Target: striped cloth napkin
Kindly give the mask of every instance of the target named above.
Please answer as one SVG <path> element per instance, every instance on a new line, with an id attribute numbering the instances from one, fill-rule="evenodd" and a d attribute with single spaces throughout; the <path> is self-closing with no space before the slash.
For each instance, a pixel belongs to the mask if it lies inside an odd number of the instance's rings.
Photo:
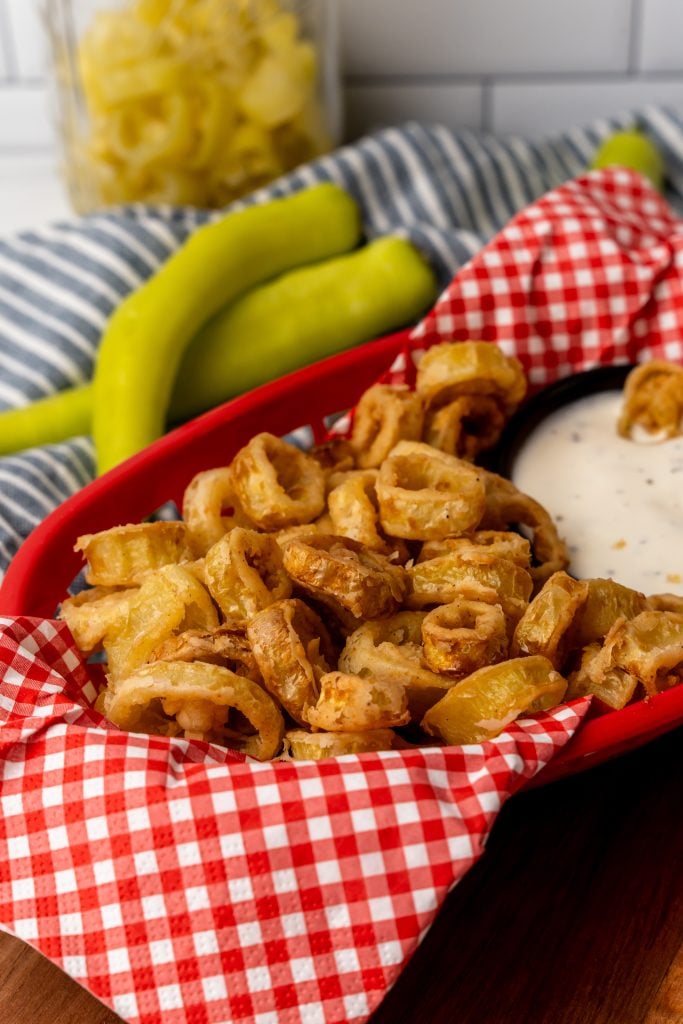
<path id="1" fill-rule="evenodd" d="M 653 138 L 664 154 L 669 175 L 669 201 L 683 211 L 683 118 L 659 108 L 648 108 L 636 115 L 626 114 L 537 143 L 514 137 L 501 139 L 413 123 L 385 130 L 292 173 L 233 207 L 285 195 L 324 179 L 346 187 L 360 203 L 367 237 L 396 234 L 410 238 L 430 259 L 443 286 L 520 208 L 583 171 L 599 143 L 614 130 L 637 123 Z M 0 409 L 16 407 L 89 379 L 99 339 L 110 314 L 123 297 L 154 273 L 198 225 L 220 215 L 203 211 L 136 205 L 20 234 L 0 244 Z M 91 440 L 83 437 L 0 460 L 0 575 L 30 531 L 62 501 L 90 480 L 95 470 Z"/>

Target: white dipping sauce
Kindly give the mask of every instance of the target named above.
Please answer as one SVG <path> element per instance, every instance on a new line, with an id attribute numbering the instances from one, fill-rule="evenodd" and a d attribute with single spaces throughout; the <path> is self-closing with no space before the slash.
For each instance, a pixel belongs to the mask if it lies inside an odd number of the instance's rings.
<path id="1" fill-rule="evenodd" d="M 515 462 L 512 475 L 516 487 L 538 500 L 551 514 L 570 549 L 570 571 L 578 577 L 609 577 L 647 594 L 667 592 L 683 595 L 683 437 L 657 443 L 628 440 L 618 436 L 616 426 L 622 402 L 622 393 L 609 391 L 592 395 L 563 407 L 543 420 L 525 442 Z"/>

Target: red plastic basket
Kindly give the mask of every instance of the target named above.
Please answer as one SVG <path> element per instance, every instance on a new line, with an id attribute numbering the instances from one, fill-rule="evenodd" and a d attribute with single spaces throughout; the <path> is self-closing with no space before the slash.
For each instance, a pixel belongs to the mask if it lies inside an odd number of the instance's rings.
<path id="1" fill-rule="evenodd" d="M 199 471 L 228 463 L 239 448 L 260 430 L 284 435 L 306 423 L 311 425 L 318 440 L 326 434 L 324 417 L 355 404 L 361 393 L 389 367 L 394 357 L 410 342 L 408 332 L 400 332 L 314 364 L 246 394 L 182 426 L 89 485 L 61 505 L 30 535 L 11 563 L 0 592 L 0 614 L 52 617 L 81 566 L 81 556 L 72 550 L 77 536 L 129 522 L 139 521 L 171 499 L 181 506 L 183 492 L 192 477 Z M 582 771 L 655 738 L 683 723 L 683 685 L 615 712 L 589 717 L 573 740 L 538 777 L 538 785 Z"/>

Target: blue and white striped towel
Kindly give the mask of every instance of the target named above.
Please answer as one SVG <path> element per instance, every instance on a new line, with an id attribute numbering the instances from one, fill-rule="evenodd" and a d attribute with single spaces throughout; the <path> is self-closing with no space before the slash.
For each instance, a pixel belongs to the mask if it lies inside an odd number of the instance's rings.
<path id="1" fill-rule="evenodd" d="M 291 193 L 320 180 L 331 180 L 347 188 L 361 204 L 367 237 L 396 233 L 409 238 L 429 257 L 444 287 L 456 271 L 522 207 L 585 169 L 600 141 L 615 130 L 637 122 L 660 146 L 667 164 L 670 202 L 683 212 L 683 118 L 658 108 L 648 108 L 636 114 L 625 114 L 539 143 L 512 137 L 502 139 L 413 123 L 382 131 L 288 175 L 233 207 Z M 0 243 L 0 409 L 17 407 L 90 378 L 97 346 L 108 317 L 123 297 L 149 277 L 197 226 L 218 215 L 201 211 L 136 205 L 24 233 Z M 92 478 L 94 466 L 92 446 L 88 437 L 0 459 L 0 574 L 4 571 L 23 539 L 52 509 Z"/>

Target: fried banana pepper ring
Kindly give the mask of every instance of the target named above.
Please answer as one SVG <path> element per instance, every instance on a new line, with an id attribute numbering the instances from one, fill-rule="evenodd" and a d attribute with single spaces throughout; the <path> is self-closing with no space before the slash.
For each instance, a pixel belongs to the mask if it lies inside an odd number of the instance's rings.
<path id="1" fill-rule="evenodd" d="M 683 595 L 678 595 L 671 593 L 663 593 L 659 594 L 649 595 L 646 599 L 646 608 L 659 611 L 669 611 L 683 614 Z"/>
<path id="2" fill-rule="evenodd" d="M 491 396 L 471 394 L 459 397 L 433 412 L 428 413 L 422 439 L 428 444 L 447 453 L 471 462 L 476 460 L 477 456 L 493 447 L 500 438 L 507 419 L 506 415 L 497 399 Z"/>
<path id="3" fill-rule="evenodd" d="M 231 465 L 234 486 L 244 511 L 257 526 L 264 530 L 277 530 L 290 526 L 310 522 L 323 512 L 325 501 L 325 475 L 318 461 L 294 446 L 268 433 L 260 433 L 237 453 Z"/>
<path id="4" fill-rule="evenodd" d="M 434 705 L 454 683 L 454 678 L 436 674 L 426 663 L 422 641 L 422 626 L 426 613 L 403 611 L 387 619 L 367 622 L 362 625 L 349 636 L 340 656 L 338 666 L 340 671 L 380 681 L 400 679 L 405 689 L 411 718 L 415 721 L 420 721 L 428 708 Z"/>
<path id="5" fill-rule="evenodd" d="M 235 621 L 244 621 L 274 602 L 289 597 L 292 588 L 291 583 L 284 569 L 281 549 L 273 536 L 246 529 L 235 527 L 210 548 L 205 557 L 205 573 L 208 589 L 226 618 Z"/>
<path id="6" fill-rule="evenodd" d="M 370 549 L 391 556 L 393 561 L 403 563 L 408 560 L 409 554 L 407 547 L 401 539 L 389 539 L 381 532 L 376 491 L 377 470 L 371 469 L 332 474 L 329 479 L 330 490 L 327 498 L 331 533 L 350 538 Z"/>
<path id="7" fill-rule="evenodd" d="M 285 547 L 283 556 L 284 566 L 291 579 L 313 597 L 325 601 L 331 599 L 356 618 L 371 619 L 384 617 L 396 611 L 404 596 L 406 588 L 405 572 L 402 567 L 392 564 L 385 556 L 367 549 L 351 539 L 327 535 L 292 541 Z"/>
<path id="8" fill-rule="evenodd" d="M 297 599 L 277 601 L 253 617 L 247 627 L 247 636 L 267 690 L 279 701 L 294 720 L 305 725 L 304 708 L 315 703 L 318 697 L 320 677 L 329 672 L 336 661 L 335 652 L 328 631 L 319 617 L 303 602 Z"/>
<path id="9" fill-rule="evenodd" d="M 141 668 L 134 674 L 120 681 L 115 690 L 104 697 L 103 708 L 106 717 L 122 729 L 155 734 L 167 728 L 166 734 L 173 734 L 173 718 L 182 731 L 229 745 L 222 733 L 229 711 L 232 707 L 246 718 L 256 732 L 253 736 L 245 735 L 239 747 L 248 755 L 262 761 L 272 759 L 280 750 L 284 733 L 284 721 L 280 711 L 270 695 L 254 681 L 237 675 L 226 668 L 201 662 L 187 663 L 158 661 Z"/>
<path id="10" fill-rule="evenodd" d="M 342 474 L 334 474 L 330 479 L 331 488 L 327 498 L 328 507 L 333 533 L 339 536 L 349 537 L 370 549 L 386 552 L 387 546 L 379 531 L 379 517 L 375 487 L 377 476 L 376 470 L 360 470 Z"/>
<path id="11" fill-rule="evenodd" d="M 146 576 L 136 596 L 131 599 L 125 622 L 120 630 L 105 637 L 104 646 L 107 653 L 109 674 L 112 680 L 127 676 L 150 659 L 160 644 L 174 634 L 189 629 L 215 630 L 218 626 L 218 615 L 208 592 L 192 573 L 178 565 L 164 567 Z"/>
<path id="12" fill-rule="evenodd" d="M 484 553 L 474 554 L 464 555 L 446 555 L 418 563 L 407 570 L 410 590 L 405 603 L 412 608 L 421 608 L 425 606 L 450 603 L 457 599 L 481 601 L 490 604 L 500 604 L 506 617 L 514 624 L 520 619 L 527 607 L 532 590 L 532 581 L 529 572 L 509 560 Z"/>
<path id="13" fill-rule="evenodd" d="M 96 587 L 90 590 L 86 590 L 62 602 L 58 617 L 65 621 L 79 650 L 88 654 L 101 650 L 106 637 L 120 631 L 126 621 L 131 601 L 138 593 L 138 588 L 129 588 L 121 590 L 113 590 L 103 587 Z"/>
<path id="14" fill-rule="evenodd" d="M 382 527 L 387 534 L 400 538 L 418 540 L 440 539 L 464 533 L 477 527 L 484 511 L 485 503 L 485 490 L 480 471 L 467 462 L 418 442 L 400 441 L 381 465 L 376 486 Z"/>
<path id="15" fill-rule="evenodd" d="M 565 660 L 573 639 L 573 628 L 588 599 L 589 587 L 587 582 L 576 580 L 561 570 L 551 576 L 531 602 L 516 627 L 511 646 L 511 655 L 544 655 L 552 664 L 555 669 L 560 670 Z"/>
<path id="16" fill-rule="evenodd" d="M 596 658 L 595 670 L 609 671 L 618 668 L 635 677 L 642 683 L 648 695 L 653 695 L 680 681 L 680 670 L 683 665 L 683 615 L 674 612 L 654 611 L 647 610 L 628 621 L 618 620 L 606 636 L 599 662 Z"/>
<path id="17" fill-rule="evenodd" d="M 508 646 L 506 620 L 501 606 L 482 602 L 460 599 L 434 609 L 425 616 L 422 626 L 425 659 L 434 672 L 448 672 L 463 676 L 471 673 L 480 667 L 501 661 L 507 656 Z"/>
<path id="18" fill-rule="evenodd" d="M 596 578 L 584 581 L 588 587 L 587 599 L 577 620 L 577 626 L 573 642 L 577 648 L 581 648 L 605 637 L 611 628 L 618 619 L 632 619 L 651 605 L 643 594 L 609 579 Z M 683 599 L 681 599 L 681 611 L 683 611 Z"/>
<path id="19" fill-rule="evenodd" d="M 512 356 L 506 356 L 496 344 L 479 341 L 464 341 L 436 345 L 426 351 L 418 366 L 416 387 L 418 393 L 424 396 L 432 409 L 444 406 L 463 395 L 492 396 L 500 403 L 504 412 L 509 415 L 514 411 L 524 397 L 527 386 L 526 378 L 520 362 Z"/>
<path id="20" fill-rule="evenodd" d="M 423 544 L 417 561 L 421 562 L 447 554 L 462 555 L 478 555 L 482 553 L 509 560 L 523 568 L 529 570 L 531 562 L 531 548 L 528 540 L 515 532 L 491 530 L 479 530 L 463 537 L 449 538 L 439 541 L 428 541 Z"/>
<path id="21" fill-rule="evenodd" d="M 662 361 L 654 360 L 637 367 L 628 374 L 624 389 L 624 402 L 618 424 L 618 432 L 622 437 L 631 438 L 636 424 L 649 433 L 662 433 L 662 440 L 679 436 L 683 431 L 683 366 L 672 364 Z"/>
<path id="22" fill-rule="evenodd" d="M 260 682 L 261 675 L 247 638 L 245 628 L 231 624 L 226 624 L 208 632 L 198 629 L 187 630 L 165 640 L 152 652 L 151 661 L 173 661 L 186 662 L 199 661 L 222 665 L 239 675 L 243 675 Z"/>
<path id="23" fill-rule="evenodd" d="M 318 760 L 333 757 L 392 749 L 396 738 L 395 733 L 388 729 L 331 733 L 322 732 L 312 733 L 301 730 L 292 730 L 285 733 L 284 744 L 286 755 L 295 760 Z"/>
<path id="24" fill-rule="evenodd" d="M 531 714 L 552 707 L 561 702 L 567 689 L 567 682 L 544 656 L 535 655 L 529 657 L 513 659 L 479 669 L 455 685 L 423 718 L 422 727 L 428 734 L 442 739 L 449 744 L 479 743 L 498 736 L 513 721 L 522 714 Z"/>
<path id="25" fill-rule="evenodd" d="M 355 466 L 355 458 L 353 450 L 349 442 L 344 439 L 334 439 L 312 448 L 308 454 L 319 463 L 326 477 L 333 473 L 353 470 Z"/>
<path id="26" fill-rule="evenodd" d="M 410 718 L 404 685 L 396 679 L 378 679 L 333 671 L 322 676 L 320 683 L 320 693 L 315 705 L 304 709 L 304 718 L 312 728 L 330 732 L 353 732 L 382 729 L 406 724 Z"/>
<path id="27" fill-rule="evenodd" d="M 203 556 L 223 536 L 235 526 L 247 528 L 254 526 L 240 507 L 229 467 L 223 467 L 198 473 L 186 488 L 183 503 L 183 518 L 188 527 L 191 544 L 197 555 Z"/>
<path id="28" fill-rule="evenodd" d="M 492 472 L 480 470 L 486 489 L 485 507 L 479 528 L 504 531 L 515 525 L 528 528 L 532 534 L 531 546 L 535 563 L 530 572 L 535 583 L 538 587 L 555 572 L 566 569 L 569 563 L 569 554 L 565 542 L 560 538 L 551 516 L 537 501 L 518 490 L 512 482 Z"/>
<path id="29" fill-rule="evenodd" d="M 602 656 L 602 644 L 592 643 L 584 648 L 579 668 L 568 676 L 567 701 L 591 694 L 604 704 L 614 710 L 619 710 L 626 706 L 634 696 L 639 685 L 639 679 L 618 667 L 605 667 L 605 662 Z"/>
<path id="30" fill-rule="evenodd" d="M 422 433 L 423 419 L 423 399 L 404 385 L 391 385 L 377 384 L 366 390 L 356 406 L 350 442 L 358 467 L 362 469 L 379 467 L 400 440 L 419 441 Z"/>
<path id="31" fill-rule="evenodd" d="M 88 563 L 85 574 L 86 582 L 100 586 L 132 586 L 140 582 L 145 574 L 168 564 L 174 564 L 191 557 L 187 527 L 183 522 L 154 522 L 121 526 L 97 533 L 84 535 L 78 538 L 74 550 L 82 552 Z"/>

